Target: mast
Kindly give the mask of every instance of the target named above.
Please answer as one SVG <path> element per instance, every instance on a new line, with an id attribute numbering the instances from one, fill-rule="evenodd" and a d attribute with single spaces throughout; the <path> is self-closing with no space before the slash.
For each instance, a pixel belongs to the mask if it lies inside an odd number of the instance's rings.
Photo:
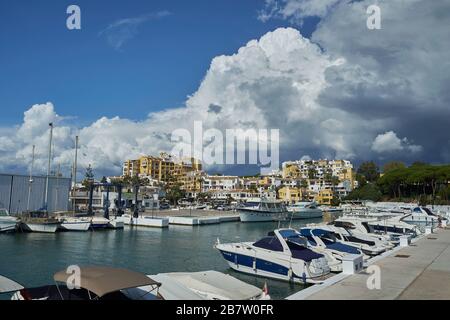
<path id="1" fill-rule="evenodd" d="M 53 123 L 49 123 L 50 129 L 49 143 L 48 162 L 47 173 L 46 177 L 45 194 L 45 199 L 44 208 L 48 213 L 48 199 L 49 179 L 51 167 L 52 148 L 53 130 Z"/>
<path id="2" fill-rule="evenodd" d="M 76 194 L 77 174 L 77 162 L 78 152 L 79 136 L 76 136 L 75 141 L 75 155 L 73 171 L 73 179 L 72 198 L 72 206 L 73 212 L 75 215 L 76 209 L 76 200 L 75 198 Z"/>
<path id="3" fill-rule="evenodd" d="M 33 145 L 32 148 L 32 160 L 30 168 L 29 186 L 28 190 L 27 207 L 27 212 L 31 211 L 30 210 L 30 201 L 32 189 L 33 177 L 33 172 L 35 153 L 35 145 Z"/>
<path id="4" fill-rule="evenodd" d="M 55 205 L 54 207 L 57 212 L 58 208 L 58 201 L 59 199 L 58 200 L 59 193 L 58 195 L 59 189 L 59 185 L 60 169 L 60 164 L 58 164 L 58 166 L 56 178 L 56 192 L 55 201 Z"/>

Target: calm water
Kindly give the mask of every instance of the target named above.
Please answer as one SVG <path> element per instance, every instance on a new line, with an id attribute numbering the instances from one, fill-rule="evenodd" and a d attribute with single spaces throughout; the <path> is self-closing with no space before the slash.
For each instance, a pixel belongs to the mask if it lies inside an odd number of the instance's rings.
<path id="1" fill-rule="evenodd" d="M 52 234 L 27 233 L 5 234 L 0 234 L 0 274 L 11 278 L 28 287 L 45 285 L 53 283 L 52 274 L 73 264 L 86 265 L 103 265 L 127 268 L 149 274 L 154 274 L 163 272 L 216 270 L 230 274 L 246 282 L 262 288 L 266 280 L 272 298 L 280 299 L 302 289 L 302 285 L 295 285 L 280 281 L 265 279 L 238 273 L 230 269 L 218 251 L 214 249 L 213 245 L 218 237 L 222 242 L 237 241 L 255 241 L 277 227 L 279 223 L 243 223 L 234 222 L 214 225 L 190 227 L 186 226 L 171 226 L 167 229 L 147 228 L 131 228 L 127 227 L 123 230 L 109 230 L 90 232 L 68 232 Z M 296 227 L 303 226 L 307 223 L 319 223 L 322 219 L 295 221 L 291 226 Z M 328 220 L 332 217 L 325 215 L 323 219 Z"/>

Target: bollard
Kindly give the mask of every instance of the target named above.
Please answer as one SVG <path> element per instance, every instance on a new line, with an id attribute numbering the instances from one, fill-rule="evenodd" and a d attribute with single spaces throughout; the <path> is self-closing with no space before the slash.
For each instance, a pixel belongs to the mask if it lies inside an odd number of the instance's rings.
<path id="1" fill-rule="evenodd" d="M 342 259 L 342 272 L 345 274 L 355 274 L 361 272 L 363 269 L 363 255 L 347 254 Z"/>
<path id="2" fill-rule="evenodd" d="M 410 236 L 406 235 L 403 235 L 399 237 L 400 241 L 400 246 L 403 247 L 408 247 L 410 244 L 411 240 Z"/>
<path id="3" fill-rule="evenodd" d="M 432 226 L 426 226 L 425 229 L 425 235 L 428 235 L 433 233 L 433 230 Z"/>

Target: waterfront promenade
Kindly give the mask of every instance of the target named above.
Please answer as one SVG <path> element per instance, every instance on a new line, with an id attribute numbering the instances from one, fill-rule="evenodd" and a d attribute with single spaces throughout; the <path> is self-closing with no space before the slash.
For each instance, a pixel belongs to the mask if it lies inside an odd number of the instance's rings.
<path id="1" fill-rule="evenodd" d="M 383 299 L 387 300 L 428 299 L 450 299 L 450 229 L 438 229 L 435 233 L 425 236 L 413 243 L 409 247 L 401 248 L 384 257 L 377 259 L 371 263 L 380 267 L 381 271 L 381 289 L 368 290 L 367 281 L 369 274 L 363 273 L 348 276 L 342 275 L 336 275 L 334 281 L 322 286 L 314 286 L 287 297 L 287 299 L 294 300 L 306 299 L 311 300 L 327 300 L 331 299 L 348 300 L 364 299 L 373 300 Z"/>

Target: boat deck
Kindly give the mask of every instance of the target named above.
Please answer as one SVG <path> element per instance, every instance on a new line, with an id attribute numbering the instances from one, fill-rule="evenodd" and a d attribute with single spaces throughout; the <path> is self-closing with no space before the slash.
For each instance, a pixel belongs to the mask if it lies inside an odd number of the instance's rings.
<path id="1" fill-rule="evenodd" d="M 380 289 L 368 289 L 367 282 L 369 274 L 365 272 L 349 276 L 341 274 L 332 277 L 330 282 L 320 286 L 313 286 L 287 297 L 290 300 L 308 299 L 313 300 L 327 300 L 331 299 L 346 300 L 374 300 L 383 299 L 387 300 L 404 299 L 450 299 L 450 229 L 439 229 L 434 233 L 423 237 L 413 243 L 409 247 L 399 248 L 378 259 L 373 259 L 371 264 L 379 266 L 381 271 L 381 284 Z"/>

